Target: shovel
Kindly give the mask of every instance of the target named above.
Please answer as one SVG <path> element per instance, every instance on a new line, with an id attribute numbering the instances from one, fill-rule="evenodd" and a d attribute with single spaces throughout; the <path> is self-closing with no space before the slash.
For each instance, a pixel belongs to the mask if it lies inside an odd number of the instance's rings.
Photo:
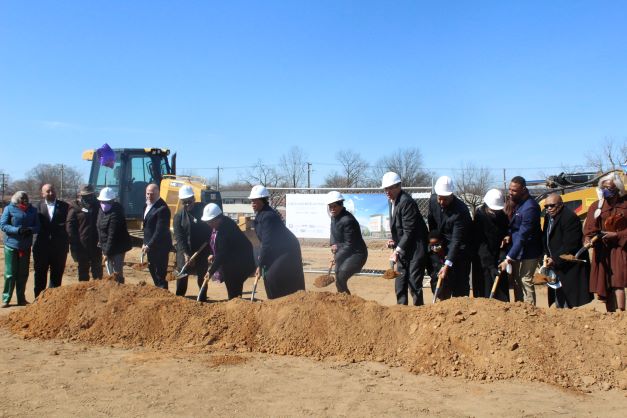
<path id="1" fill-rule="evenodd" d="M 443 277 L 438 274 L 439 277 L 438 278 L 435 290 L 433 296 L 433 298 L 432 303 L 435 304 L 437 299 L 437 297 L 440 291 L 443 280 Z"/>
<path id="2" fill-rule="evenodd" d="M 265 268 L 261 268 L 261 273 L 256 275 L 253 285 L 250 301 L 253 302 L 254 302 L 254 298 L 259 279 L 262 275 L 263 276 L 265 281 Z"/>
<path id="3" fill-rule="evenodd" d="M 579 249 L 575 255 L 575 259 L 577 259 L 586 251 L 594 245 L 594 244 L 598 239 L 602 237 L 603 233 L 603 232 L 602 232 L 596 235 L 591 239 L 589 243 L 585 245 L 580 249 Z"/>
<path id="4" fill-rule="evenodd" d="M 207 291 L 206 290 L 206 288 L 210 279 L 211 279 L 212 275 L 206 274 L 203 282 L 196 299 L 199 303 L 201 300 L 201 295 L 203 294 L 203 290 Z"/>
<path id="5" fill-rule="evenodd" d="M 199 248 L 190 258 L 183 266 L 180 271 L 178 271 L 174 270 L 174 280 L 177 280 L 188 277 L 189 274 L 185 271 L 188 267 L 202 250 L 206 247 L 208 243 L 204 242 Z"/>
<path id="6" fill-rule="evenodd" d="M 335 259 L 331 259 L 327 275 L 319 276 L 315 279 L 314 284 L 316 287 L 320 288 L 325 287 L 329 285 L 335 281 L 335 277 L 331 276 L 331 271 L 335 263 Z"/>
<path id="7" fill-rule="evenodd" d="M 144 256 L 145 254 L 142 250 L 140 257 L 140 263 L 138 264 L 133 264 L 131 267 L 135 270 L 139 270 L 137 271 L 143 270 L 146 266 L 147 268 L 148 263 L 144 263 Z"/>
<path id="8" fill-rule="evenodd" d="M 497 274 L 494 281 L 489 297 L 489 299 L 492 299 L 494 297 L 500 278 L 501 274 Z"/>

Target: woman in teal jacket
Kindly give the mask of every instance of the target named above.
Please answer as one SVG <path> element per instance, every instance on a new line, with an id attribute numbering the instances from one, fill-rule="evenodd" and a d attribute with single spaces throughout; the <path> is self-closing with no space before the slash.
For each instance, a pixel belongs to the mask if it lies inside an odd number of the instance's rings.
<path id="1" fill-rule="evenodd" d="M 8 307 L 15 288 L 18 306 L 23 306 L 27 304 L 25 297 L 25 290 L 29 272 L 29 266 L 33 235 L 38 233 L 40 226 L 36 208 L 29 204 L 28 195 L 23 191 L 18 191 L 11 197 L 11 202 L 4 210 L 0 219 L 0 227 L 4 234 L 5 278 L 2 299 L 2 308 Z"/>

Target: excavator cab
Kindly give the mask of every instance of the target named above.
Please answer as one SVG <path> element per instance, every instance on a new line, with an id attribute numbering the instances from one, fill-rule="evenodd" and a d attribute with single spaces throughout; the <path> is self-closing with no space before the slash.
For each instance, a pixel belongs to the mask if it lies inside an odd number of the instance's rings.
<path id="1" fill-rule="evenodd" d="M 95 189 L 97 194 L 103 187 L 109 187 L 116 191 L 118 202 L 123 206 L 127 219 L 137 225 L 129 225 L 129 228 L 141 229 L 141 220 L 143 216 L 143 208 L 145 204 L 145 189 L 149 183 L 161 184 L 164 175 L 171 175 L 172 171 L 168 160 L 169 150 L 157 148 L 139 148 L 135 149 L 124 148 L 115 150 L 115 161 L 112 167 L 101 165 L 93 150 L 85 151 L 82 158 L 92 161 L 89 182 Z"/>

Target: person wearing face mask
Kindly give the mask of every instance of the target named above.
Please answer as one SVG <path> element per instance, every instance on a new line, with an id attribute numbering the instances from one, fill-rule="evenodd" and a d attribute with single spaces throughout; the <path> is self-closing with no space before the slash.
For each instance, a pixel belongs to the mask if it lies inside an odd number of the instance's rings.
<path id="1" fill-rule="evenodd" d="M 488 298 L 497 275 L 499 262 L 503 257 L 502 241 L 507 236 L 509 220 L 503 209 L 505 204 L 502 192 L 497 189 L 490 189 L 483 198 L 484 203 L 476 209 L 473 219 L 472 235 L 473 243 L 472 275 L 473 283 L 473 296 Z M 502 272 L 493 298 L 506 302 L 509 302 L 509 286 L 506 272 Z"/>
<path id="2" fill-rule="evenodd" d="M 30 205 L 28 195 L 23 191 L 18 191 L 11 197 L 11 202 L 4 210 L 0 219 L 0 228 L 4 233 L 4 255 L 5 259 L 4 282 L 4 288 L 2 298 L 2 308 L 8 308 L 14 290 L 15 290 L 18 306 L 26 306 L 25 290 L 29 272 L 30 257 L 33 235 L 39 233 L 39 219 L 36 208 Z"/>
<path id="3" fill-rule="evenodd" d="M 144 233 L 142 251 L 147 257 L 149 270 L 155 286 L 166 289 L 168 288 L 166 278 L 169 253 L 172 246 L 172 240 L 169 227 L 170 225 L 171 213 L 169 208 L 165 201 L 159 197 L 159 187 L 155 184 L 149 184 L 146 188 L 146 204 L 144 208 L 143 229 Z"/>
<path id="4" fill-rule="evenodd" d="M 108 275 L 114 275 L 116 280 L 120 283 L 124 283 L 123 268 L 125 253 L 132 248 L 131 238 L 128 232 L 126 222 L 125 215 L 122 207 L 116 200 L 116 193 L 111 187 L 105 187 L 100 192 L 98 199 L 100 202 L 100 210 L 98 215 L 97 226 L 100 245 L 106 265 Z"/>
<path id="5" fill-rule="evenodd" d="M 201 251 L 187 267 L 185 273 L 196 274 L 199 289 L 201 290 L 204 278 L 209 268 L 208 257 L 210 253 L 209 241 L 212 231 L 208 224 L 202 221 L 203 211 L 203 204 L 196 202 L 193 188 L 189 185 L 184 185 L 179 190 L 179 201 L 182 207 L 175 215 L 173 221 L 174 236 L 176 243 L 177 254 L 176 259 L 177 268 L 179 272 L 195 252 Z M 188 277 L 176 280 L 176 296 L 186 296 L 188 284 Z M 197 300 L 207 301 L 207 288 L 205 287 Z M 203 244 L 204 248 L 200 250 Z"/>
<path id="6" fill-rule="evenodd" d="M 509 198 L 513 204 L 511 218 L 509 224 L 509 238 L 506 237 L 505 242 L 511 243 L 506 258 L 499 266 L 500 271 L 506 271 L 509 265 L 512 272 L 511 276 L 514 287 L 514 293 L 515 301 L 523 301 L 535 305 L 536 299 L 533 281 L 533 276 L 543 252 L 542 245 L 542 233 L 540 225 L 541 211 L 539 205 L 530 195 L 523 177 L 517 176 L 511 179 L 509 187 Z"/>
<path id="7" fill-rule="evenodd" d="M 561 256 L 567 254 L 575 255 L 583 243 L 583 235 L 581 222 L 574 211 L 564 205 L 560 195 L 553 193 L 546 197 L 544 207 L 546 211 L 544 221 L 543 240 L 546 266 L 554 271 L 560 283 L 561 287 L 550 286 L 548 290 L 548 301 L 550 307 L 554 302 L 557 308 L 571 308 L 581 306 L 590 302 L 591 298 L 588 290 L 589 284 L 589 265 L 587 252 L 579 257 L 586 262 L 576 263 L 563 260 Z"/>
<path id="8" fill-rule="evenodd" d="M 102 252 L 98 244 L 97 220 L 100 209 L 99 204 L 94 189 L 91 185 L 87 184 L 81 186 L 76 200 L 71 203 L 68 213 L 66 224 L 66 228 L 69 239 L 71 257 L 78 265 L 78 281 L 88 281 L 90 277 L 90 269 L 92 279 L 101 279 L 103 274 L 102 263 Z"/>
<path id="9" fill-rule="evenodd" d="M 44 184 L 41 190 L 43 199 L 39 202 L 38 209 L 40 224 L 40 232 L 36 237 L 33 247 L 34 273 L 34 294 L 36 298 L 46 287 L 46 281 L 49 270 L 50 274 L 48 288 L 60 287 L 67 259 L 68 247 L 68 237 L 66 229 L 66 223 L 69 207 L 67 203 L 57 199 L 55 187 L 51 184 Z"/>
<path id="10" fill-rule="evenodd" d="M 599 180 L 597 191 L 599 199 L 591 205 L 588 211 L 584 229 L 584 244 L 593 247 L 593 254 L 591 262 L 590 291 L 596 294 L 598 298 L 604 301 L 608 311 L 625 310 L 625 288 L 627 284 L 627 199 L 624 185 L 620 177 L 614 173 L 610 173 Z M 592 241 L 599 234 L 603 238 Z"/>
<path id="11" fill-rule="evenodd" d="M 327 194 L 326 201 L 329 213 L 331 217 L 330 236 L 331 250 L 335 263 L 336 286 L 338 293 L 345 293 L 350 294 L 347 284 L 348 279 L 357 273 L 361 271 L 367 260 L 368 254 L 367 247 L 361 233 L 361 227 L 356 219 L 344 206 L 344 198 L 340 192 L 332 191 Z"/>

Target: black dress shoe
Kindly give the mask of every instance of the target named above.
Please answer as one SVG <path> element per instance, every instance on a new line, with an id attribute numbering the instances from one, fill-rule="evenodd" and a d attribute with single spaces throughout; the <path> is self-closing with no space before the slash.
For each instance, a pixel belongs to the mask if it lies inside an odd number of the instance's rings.
<path id="1" fill-rule="evenodd" d="M 10 306 L 9 303 L 3 303 L 1 306 L 1 308 L 8 308 Z"/>
<path id="2" fill-rule="evenodd" d="M 21 301 L 23 302 L 18 302 L 18 306 L 25 306 L 29 304 L 29 302 L 25 301 Z"/>

